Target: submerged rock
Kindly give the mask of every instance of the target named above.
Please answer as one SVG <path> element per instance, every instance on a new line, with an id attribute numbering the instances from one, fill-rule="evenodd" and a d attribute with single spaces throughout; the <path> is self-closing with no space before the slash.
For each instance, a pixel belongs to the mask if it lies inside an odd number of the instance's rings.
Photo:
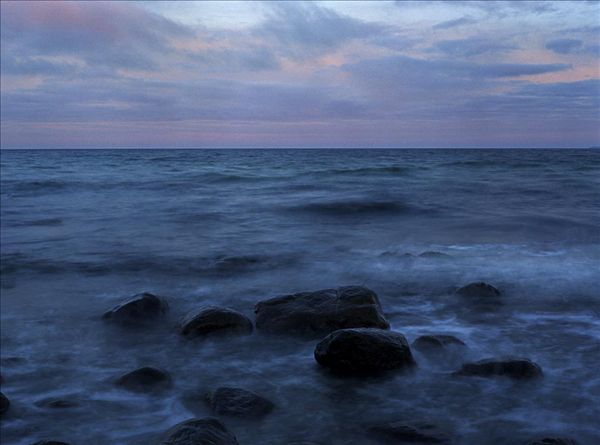
<path id="1" fill-rule="evenodd" d="M 540 366 L 528 359 L 512 358 L 506 359 L 489 359 L 483 360 L 473 363 L 464 364 L 461 369 L 453 373 L 454 375 L 465 376 L 478 376 L 483 377 L 504 376 L 516 379 L 527 379 L 536 378 L 542 376 L 542 370 Z"/>
<path id="2" fill-rule="evenodd" d="M 213 392 L 208 394 L 206 398 L 215 415 L 227 415 L 250 418 L 256 418 L 264 416 L 273 410 L 274 404 L 267 399 L 253 392 L 239 388 L 225 387 L 220 387 Z"/>
<path id="3" fill-rule="evenodd" d="M 538 439 L 528 442 L 527 445 L 577 445 L 577 442 L 573 439 L 561 437 L 545 437 L 547 438 Z"/>
<path id="4" fill-rule="evenodd" d="M 160 445 L 239 445 L 235 436 L 228 432 L 224 425 L 216 418 L 209 417 L 200 419 L 191 419 L 180 423 L 172 427 L 166 432 Z"/>
<path id="5" fill-rule="evenodd" d="M 117 379 L 116 384 L 129 390 L 138 392 L 151 391 L 165 389 L 171 386 L 172 381 L 170 376 L 166 371 L 153 367 L 142 367 L 123 375 Z"/>
<path id="6" fill-rule="evenodd" d="M 378 297 L 373 291 L 364 287 L 356 286 L 350 286 L 333 289 L 327 289 L 311 292 L 304 292 L 277 297 L 259 302 L 255 306 L 257 328 L 263 331 L 273 333 L 313 335 L 324 334 L 340 329 L 366 327 L 389 329 L 389 324 L 382 312 Z"/>
<path id="7" fill-rule="evenodd" d="M 8 410 L 10 406 L 10 402 L 8 398 L 1 392 L 0 393 L 0 415 L 1 415 L 5 414 Z"/>
<path id="8" fill-rule="evenodd" d="M 439 430 L 435 425 L 425 423 L 409 424 L 402 422 L 393 422 L 390 423 L 372 426 L 367 428 L 368 434 L 378 441 L 392 444 L 415 443 L 448 443 L 449 439 L 447 435 Z"/>
<path id="9" fill-rule="evenodd" d="M 236 311 L 221 307 L 209 306 L 190 313 L 183 319 L 180 329 L 180 333 L 185 336 L 190 337 L 204 336 L 211 334 L 238 334 L 243 335 L 252 333 L 253 329 L 253 324 L 246 316 Z"/>
<path id="10" fill-rule="evenodd" d="M 108 311 L 103 315 L 103 319 L 125 325 L 137 325 L 151 322 L 164 315 L 168 310 L 168 304 L 164 299 L 149 293 L 142 293 L 134 296 L 128 300 Z"/>
<path id="11" fill-rule="evenodd" d="M 317 344 L 314 353 L 315 358 L 318 363 L 341 374 L 375 374 L 386 371 L 411 367 L 416 364 L 414 360 L 408 344 L 405 338 L 402 334 L 379 329 L 364 328 L 338 330 L 330 334 Z"/>
<path id="12" fill-rule="evenodd" d="M 412 347 L 421 351 L 427 351 L 438 350 L 443 349 L 448 346 L 466 346 L 464 342 L 457 338 L 451 335 L 436 334 L 434 335 L 424 335 L 419 337 L 412 343 Z"/>
<path id="13" fill-rule="evenodd" d="M 492 298 L 502 296 L 499 290 L 493 286 L 487 283 L 483 282 L 474 282 L 459 288 L 456 292 L 459 296 L 470 298 Z"/>

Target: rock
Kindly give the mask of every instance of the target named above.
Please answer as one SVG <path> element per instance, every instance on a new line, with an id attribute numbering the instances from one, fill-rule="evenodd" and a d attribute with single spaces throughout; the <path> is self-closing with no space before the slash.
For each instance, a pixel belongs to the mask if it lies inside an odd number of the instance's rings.
<path id="1" fill-rule="evenodd" d="M 516 379 L 529 379 L 542 376 L 542 370 L 540 366 L 528 359 L 511 358 L 505 359 L 488 359 L 472 363 L 464 364 L 461 369 L 453 373 L 454 375 L 465 376 L 478 376 L 483 377 L 504 376 Z"/>
<path id="2" fill-rule="evenodd" d="M 123 375 L 117 379 L 116 384 L 123 387 L 128 390 L 140 392 L 165 389 L 171 386 L 172 381 L 170 376 L 167 372 L 157 368 L 151 367 L 142 367 Z"/>
<path id="3" fill-rule="evenodd" d="M 241 417 L 254 418 L 262 417 L 272 411 L 274 404 L 267 399 L 253 392 L 238 388 L 226 387 L 221 387 L 211 393 L 207 394 L 207 400 L 215 415 L 228 415 Z"/>
<path id="4" fill-rule="evenodd" d="M 80 405 L 76 402 L 58 398 L 48 398 L 46 399 L 39 400 L 35 403 L 36 407 L 62 409 L 76 407 Z"/>
<path id="5" fill-rule="evenodd" d="M 152 322 L 165 314 L 168 310 L 168 305 L 164 299 L 149 293 L 143 293 L 133 296 L 128 300 L 110 310 L 103 315 L 103 319 L 123 325 L 137 325 Z"/>
<path id="6" fill-rule="evenodd" d="M 437 335 L 424 335 L 419 337 L 412 343 L 412 347 L 419 350 L 424 351 L 429 351 L 443 349 L 448 346 L 466 346 L 464 342 L 457 338 L 451 335 L 435 334 Z"/>
<path id="7" fill-rule="evenodd" d="M 8 398 L 2 393 L 0 391 L 0 415 L 2 415 L 6 413 L 9 408 L 10 404 L 10 402 Z"/>
<path id="8" fill-rule="evenodd" d="M 397 444 L 408 443 L 448 443 L 449 439 L 447 435 L 439 430 L 435 425 L 425 423 L 409 424 L 402 422 L 392 422 L 390 423 L 372 426 L 367 429 L 368 434 L 380 442 Z"/>
<path id="9" fill-rule="evenodd" d="M 577 445 L 576 441 L 572 439 L 561 437 L 548 437 L 539 439 L 528 442 L 527 445 Z"/>
<path id="10" fill-rule="evenodd" d="M 239 445 L 235 436 L 228 432 L 224 425 L 216 418 L 209 417 L 200 419 L 191 419 L 180 423 L 174 426 L 167 431 L 160 445 Z"/>
<path id="11" fill-rule="evenodd" d="M 265 332 L 271 333 L 313 335 L 326 334 L 339 329 L 365 327 L 389 329 L 389 324 L 383 315 L 377 295 L 372 291 L 364 287 L 352 286 L 335 289 L 328 289 L 311 292 L 304 292 L 277 297 L 259 302 L 255 306 L 257 328 Z"/>
<path id="12" fill-rule="evenodd" d="M 330 334 L 317 344 L 314 353 L 315 358 L 318 363 L 336 372 L 343 374 L 374 374 L 391 370 L 411 367 L 416 364 L 411 353 L 408 343 L 402 334 L 379 329 L 364 328 L 338 330 Z"/>
<path id="13" fill-rule="evenodd" d="M 484 282 L 474 282 L 460 288 L 455 292 L 460 296 L 470 298 L 492 298 L 499 297 L 501 294 L 499 290 L 493 286 Z"/>
<path id="14" fill-rule="evenodd" d="M 211 334 L 235 334 L 244 335 L 252 333 L 253 329 L 253 324 L 247 317 L 240 313 L 230 309 L 211 306 L 190 313 L 183 319 L 180 329 L 180 333 L 185 336 L 190 337 L 204 336 Z"/>

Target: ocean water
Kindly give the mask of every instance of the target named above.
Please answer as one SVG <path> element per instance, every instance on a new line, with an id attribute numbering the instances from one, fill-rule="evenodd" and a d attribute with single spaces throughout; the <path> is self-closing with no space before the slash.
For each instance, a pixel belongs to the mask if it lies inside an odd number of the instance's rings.
<path id="1" fill-rule="evenodd" d="M 271 399 L 277 408 L 260 422 L 222 418 L 242 445 L 312 441 L 325 445 L 373 443 L 362 432 L 369 422 L 402 419 L 433 422 L 450 433 L 456 444 L 519 444 L 544 435 L 568 436 L 591 445 L 600 441 L 600 150 L 5 150 L 1 151 L 1 341 L 2 391 L 11 401 L 11 409 L 1 421 L 1 444 L 28 444 L 41 439 L 63 440 L 73 444 L 154 444 L 165 430 L 181 420 L 209 415 L 209 409 L 189 396 L 225 385 L 249 388 Z M 188 341 L 177 336 L 177 323 L 186 312 L 207 303 L 228 306 L 252 317 L 255 302 L 281 294 L 353 284 L 365 285 L 377 292 L 393 329 L 404 334 L 410 342 L 423 333 L 450 333 L 468 343 L 465 351 L 433 360 L 414 351 L 417 371 L 367 379 L 340 379 L 319 368 L 312 355 L 316 341 L 263 335 Z M 168 297 L 171 309 L 166 322 L 146 331 L 125 331 L 102 323 L 101 314 L 128 296 L 145 290 Z M 527 356 L 541 365 L 545 376 L 537 381 L 516 382 L 505 379 L 458 378 L 450 375 L 462 362 L 504 355 Z M 135 394 L 118 389 L 112 382 L 118 375 L 142 365 L 160 366 L 173 374 L 174 388 L 162 394 Z M 503 291 L 502 304 L 486 311 L 460 300 L 452 293 L 460 285 L 483 280 Z M 39 400 L 62 397 L 78 405 L 64 409 L 40 407 Z M 418 256 L 429 251 L 447 254 Z"/>

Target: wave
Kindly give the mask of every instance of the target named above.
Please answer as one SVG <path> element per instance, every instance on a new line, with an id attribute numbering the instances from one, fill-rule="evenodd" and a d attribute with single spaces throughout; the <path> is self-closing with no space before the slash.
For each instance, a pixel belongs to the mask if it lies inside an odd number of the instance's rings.
<path id="1" fill-rule="evenodd" d="M 116 273 L 161 273 L 179 275 L 221 276 L 226 275 L 247 273 L 284 268 L 297 263 L 298 257 L 291 254 L 267 255 L 219 255 L 212 257 L 199 257 L 195 258 L 166 256 L 149 258 L 141 255 L 133 255 L 113 257 L 100 257 L 95 261 L 64 261 L 34 257 L 19 253 L 3 254 L 1 258 L 0 273 L 4 276 L 23 271 L 33 272 L 41 274 L 51 274 L 71 272 L 94 276 Z"/>
<path id="2" fill-rule="evenodd" d="M 331 216 L 345 216 L 375 214 L 398 214 L 410 212 L 417 209 L 405 204 L 395 201 L 361 200 L 350 200 L 348 201 L 335 201 L 315 202 L 299 205 L 291 208 L 291 210 L 309 213 L 313 213 Z"/>

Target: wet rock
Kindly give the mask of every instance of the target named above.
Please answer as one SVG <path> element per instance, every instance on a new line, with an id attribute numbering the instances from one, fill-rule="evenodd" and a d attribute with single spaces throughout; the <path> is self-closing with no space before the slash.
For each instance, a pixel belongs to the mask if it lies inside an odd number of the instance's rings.
<path id="1" fill-rule="evenodd" d="M 439 350 L 443 349 L 449 346 L 466 346 L 464 342 L 457 338 L 451 335 L 435 334 L 437 335 L 424 335 L 419 337 L 412 343 L 412 347 L 421 351 L 427 351 Z"/>
<path id="2" fill-rule="evenodd" d="M 402 334 L 379 329 L 362 328 L 338 330 L 330 334 L 317 344 L 314 353 L 315 358 L 318 363 L 338 373 L 345 374 L 375 374 L 391 370 L 411 367 L 416 364 L 411 353 L 408 343 Z"/>
<path id="3" fill-rule="evenodd" d="M 576 441 L 572 439 L 561 437 L 545 437 L 547 438 L 538 439 L 528 442 L 527 445 L 577 445 Z"/>
<path id="4" fill-rule="evenodd" d="M 77 402 L 64 399 L 56 398 L 49 398 L 43 399 L 34 403 L 38 407 L 45 408 L 62 409 L 71 408 L 79 406 Z"/>
<path id="5" fill-rule="evenodd" d="M 235 436 L 228 432 L 224 425 L 218 419 L 209 417 L 200 419 L 191 419 L 180 423 L 172 427 L 166 432 L 160 445 L 239 445 Z"/>
<path id="6" fill-rule="evenodd" d="M 165 389 L 171 386 L 171 377 L 166 371 L 153 367 L 143 367 L 122 375 L 122 376 L 117 379 L 116 384 L 128 390 L 139 392 L 152 391 Z"/>
<path id="7" fill-rule="evenodd" d="M 487 283 L 483 282 L 474 282 L 460 288 L 456 292 L 459 296 L 470 298 L 493 298 L 501 296 L 501 294 L 499 290 L 493 286 Z"/>
<path id="8" fill-rule="evenodd" d="M 207 394 L 207 401 L 216 415 L 227 415 L 250 418 L 257 418 L 262 417 L 272 411 L 274 407 L 273 403 L 267 399 L 253 392 L 239 388 L 225 387 L 221 387 L 211 393 Z"/>
<path id="9" fill-rule="evenodd" d="M 369 427 L 368 426 L 367 431 L 369 435 L 378 441 L 391 444 L 416 443 L 422 444 L 429 443 L 449 443 L 449 437 L 445 433 L 440 431 L 435 425 L 425 423 L 409 424 L 402 422 L 393 422 Z"/>
<path id="10" fill-rule="evenodd" d="M 9 400 L 4 394 L 0 392 L 0 415 L 1 415 L 5 414 L 8 410 L 10 405 L 10 401 Z"/>
<path id="11" fill-rule="evenodd" d="M 478 376 L 483 377 L 504 376 L 516 379 L 529 379 L 542 376 L 542 370 L 540 366 L 528 359 L 511 358 L 505 359 L 488 359 L 472 363 L 464 364 L 461 369 L 453 373 L 454 375 L 465 376 Z"/>
<path id="12" fill-rule="evenodd" d="M 390 325 L 382 313 L 378 297 L 374 292 L 364 287 L 352 286 L 335 289 L 328 289 L 311 292 L 304 292 L 277 297 L 257 303 L 255 307 L 257 328 L 265 332 L 287 334 L 317 335 L 329 333 L 339 329 L 365 327 L 388 329 Z"/>
<path id="13" fill-rule="evenodd" d="M 252 333 L 253 329 L 253 324 L 247 317 L 240 313 L 230 309 L 212 306 L 208 306 L 187 315 L 182 322 L 180 329 L 181 334 L 188 337 L 194 337 L 203 336 L 211 334 L 234 334 L 243 335 Z"/>
<path id="14" fill-rule="evenodd" d="M 105 320 L 128 326 L 144 324 L 152 322 L 164 315 L 168 310 L 168 305 L 164 299 L 149 293 L 138 294 L 121 304 L 106 312 L 103 316 Z"/>

